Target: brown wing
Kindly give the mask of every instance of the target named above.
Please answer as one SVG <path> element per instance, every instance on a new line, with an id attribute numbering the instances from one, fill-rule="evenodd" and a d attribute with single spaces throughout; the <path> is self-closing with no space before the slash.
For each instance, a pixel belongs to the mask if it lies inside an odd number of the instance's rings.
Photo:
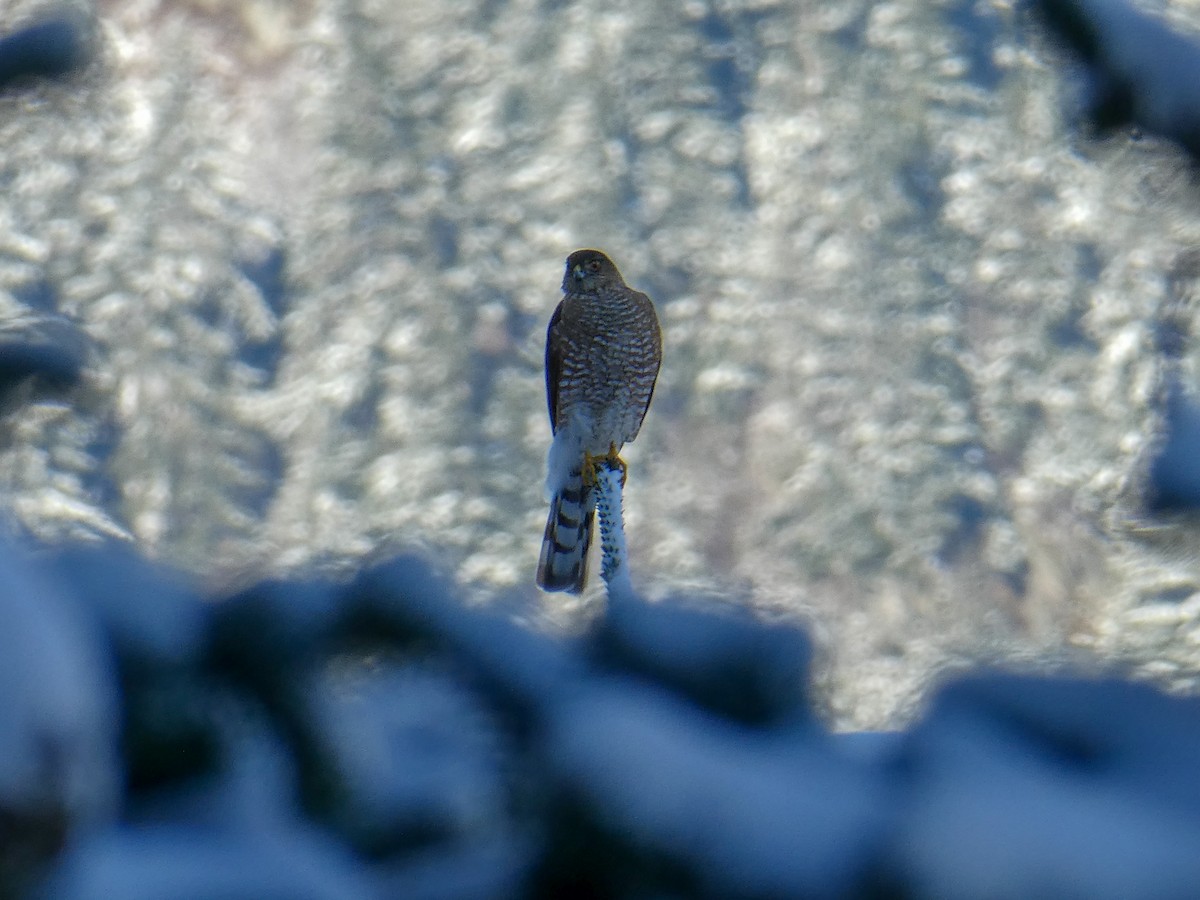
<path id="1" fill-rule="evenodd" d="M 651 383 L 649 391 L 639 419 L 638 431 L 640 431 L 641 424 L 647 413 L 652 400 L 659 370 L 661 366 L 662 348 L 662 338 L 661 329 L 654 311 L 653 303 L 646 294 L 634 291 L 635 296 L 644 302 L 649 310 L 649 316 L 654 330 L 656 351 L 655 355 L 657 359 L 654 366 L 654 378 Z"/>
<path id="2" fill-rule="evenodd" d="M 656 383 L 657 374 L 656 373 L 655 383 L 651 385 L 650 391 L 648 393 L 646 402 L 642 410 L 639 422 L 638 430 L 640 431 L 641 423 L 644 419 L 647 413 L 651 403 Z"/>
<path id="3" fill-rule="evenodd" d="M 548 326 L 545 356 L 545 372 L 548 410 L 553 433 L 557 433 L 558 386 L 562 368 L 562 343 L 559 333 L 560 321 L 565 300 L 561 301 L 554 311 Z"/>

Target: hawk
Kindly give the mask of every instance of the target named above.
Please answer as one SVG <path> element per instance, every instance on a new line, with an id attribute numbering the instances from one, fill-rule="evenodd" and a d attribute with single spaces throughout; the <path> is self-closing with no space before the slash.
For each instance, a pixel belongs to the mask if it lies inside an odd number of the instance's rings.
<path id="1" fill-rule="evenodd" d="M 651 400 L 661 360 L 661 332 L 653 304 L 646 295 L 627 286 L 617 268 L 603 252 L 583 248 L 568 256 L 562 287 L 564 296 L 553 314 L 548 327 L 545 360 L 547 396 L 553 439 L 548 456 L 547 492 L 552 499 L 537 570 L 537 583 L 543 590 L 581 593 L 585 585 L 588 551 L 592 537 L 595 507 L 594 480 L 596 460 L 608 457 L 625 469 L 618 455 L 623 444 L 636 438 Z"/>

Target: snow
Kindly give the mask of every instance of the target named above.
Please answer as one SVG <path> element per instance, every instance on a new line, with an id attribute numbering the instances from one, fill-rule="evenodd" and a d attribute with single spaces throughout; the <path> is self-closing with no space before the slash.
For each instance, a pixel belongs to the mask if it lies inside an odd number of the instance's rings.
<path id="1" fill-rule="evenodd" d="M 9 548 L 0 557 L 0 800 L 7 813 L 62 809 L 68 844 L 50 862 L 39 896 L 80 900 L 96 897 L 495 897 L 595 895 L 983 898 L 1076 897 L 1129 900 L 1190 897 L 1200 879 L 1200 702 L 1120 679 L 981 672 L 956 676 L 934 694 L 922 719 L 903 732 L 831 735 L 818 721 L 809 687 L 811 647 L 803 631 L 718 605 L 669 600 L 652 605 L 631 595 L 608 609 L 583 637 L 539 635 L 491 611 L 469 608 L 420 559 L 404 557 L 369 570 L 350 583 L 265 581 L 196 616 L 187 592 L 124 552 L 67 569 L 37 568 Z M 132 778 L 119 798 L 118 695 L 105 645 L 122 659 L 158 659 L 124 686 L 128 699 L 180 684 L 198 711 L 188 727 L 210 730 L 211 762 L 173 760 L 151 784 Z M 172 741 L 175 710 L 142 710 L 136 735 L 157 753 L 192 754 L 193 743 Z M 160 590 L 169 621 L 161 631 L 146 621 Z M 118 585 L 142 586 L 136 603 Z"/>
<path id="2" fill-rule="evenodd" d="M 114 675 L 104 651 L 103 636 L 82 612 L 71 596 L 11 547 L 0 543 L 0 806 L 6 815 L 61 810 L 72 820 L 87 821 L 110 814 L 116 805 L 118 782 L 117 758 L 118 710 Z"/>
<path id="3" fill-rule="evenodd" d="M 614 679 L 598 684 L 564 704 L 553 719 L 545 753 L 550 770 L 607 831 L 640 851 L 661 855 L 697 873 L 706 896 L 846 896 L 864 871 L 862 863 L 882 840 L 889 815 L 889 791 L 880 774 L 847 760 L 822 743 L 754 733 L 696 710 L 660 690 L 636 682 Z"/>
<path id="4" fill-rule="evenodd" d="M 93 835 L 72 849 L 57 872 L 43 888 L 43 898 L 58 900 L 192 900 L 199 897 L 254 900 L 283 897 L 292 900 L 354 900 L 372 896 L 366 879 L 358 871 L 350 855 L 329 838 L 308 830 L 270 831 L 178 825 L 137 828 L 124 827 Z"/>

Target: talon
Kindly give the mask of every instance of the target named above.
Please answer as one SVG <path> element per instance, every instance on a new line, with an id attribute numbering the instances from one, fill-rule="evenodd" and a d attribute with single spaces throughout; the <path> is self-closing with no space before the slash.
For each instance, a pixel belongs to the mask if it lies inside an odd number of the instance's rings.
<path id="1" fill-rule="evenodd" d="M 621 486 L 625 486 L 627 475 L 627 464 L 619 455 L 615 442 L 611 442 L 608 452 L 602 455 L 594 455 L 585 450 L 581 474 L 585 487 L 592 488 L 598 484 L 598 473 L 600 466 L 619 469 L 621 476 Z"/>
<path id="2" fill-rule="evenodd" d="M 611 442 L 607 456 L 603 459 L 611 466 L 616 466 L 621 471 L 621 486 L 625 486 L 627 475 L 627 465 L 623 459 L 619 456 L 615 442 Z"/>

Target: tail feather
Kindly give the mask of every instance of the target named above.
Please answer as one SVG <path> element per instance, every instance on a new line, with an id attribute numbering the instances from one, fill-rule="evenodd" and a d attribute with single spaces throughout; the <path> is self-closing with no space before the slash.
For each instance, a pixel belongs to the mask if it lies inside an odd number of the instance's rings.
<path id="1" fill-rule="evenodd" d="M 594 498 L 591 490 L 584 486 L 580 473 L 573 473 L 561 490 L 553 497 L 542 544 L 537 573 L 537 583 L 544 591 L 565 591 L 578 594 L 582 592 L 586 584 L 588 556 L 593 530 L 594 512 Z"/>

